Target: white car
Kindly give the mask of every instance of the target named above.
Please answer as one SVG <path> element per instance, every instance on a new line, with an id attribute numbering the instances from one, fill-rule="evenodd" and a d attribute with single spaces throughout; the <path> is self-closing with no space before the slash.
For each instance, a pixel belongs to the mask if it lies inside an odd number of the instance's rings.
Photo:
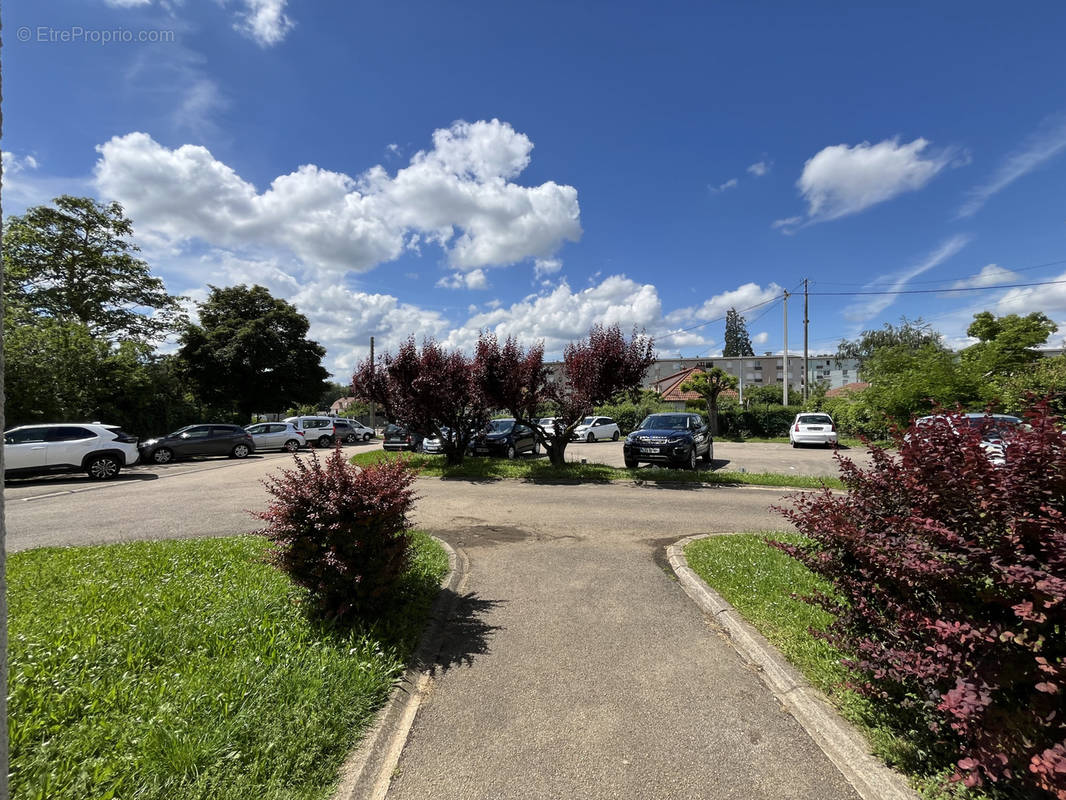
<path id="1" fill-rule="evenodd" d="M 297 429 L 292 423 L 283 422 L 253 424 L 244 428 L 251 434 L 257 450 L 276 449 L 283 449 L 293 453 L 306 445 L 305 432 Z"/>
<path id="2" fill-rule="evenodd" d="M 1007 442 L 1017 430 L 1026 426 L 1024 420 L 1016 416 L 1001 414 L 965 413 L 960 418 L 950 415 L 934 415 L 917 418 L 914 423 L 915 427 L 926 427 L 942 421 L 957 432 L 957 426 L 961 424 L 980 431 L 981 437 L 980 445 L 992 463 L 997 466 L 1003 466 L 1006 462 L 1006 454 Z M 909 439 L 909 432 L 905 438 Z"/>
<path id="3" fill-rule="evenodd" d="M 139 459 L 138 439 L 115 426 L 98 423 L 80 424 L 63 423 L 20 426 L 4 432 L 4 478 L 63 472 L 86 472 L 91 479 L 98 480 L 112 479 L 118 475 L 122 467 L 133 465 Z"/>
<path id="4" fill-rule="evenodd" d="M 620 430 L 617 424 L 613 419 L 606 417 L 591 416 L 585 418 L 575 429 L 572 438 L 576 441 L 594 442 L 607 439 L 618 441 L 620 437 Z"/>
<path id="5" fill-rule="evenodd" d="M 303 432 L 308 445 L 316 445 L 323 448 L 333 446 L 335 439 L 335 433 L 334 418 L 325 416 L 299 416 L 286 418 L 283 422 L 293 424 L 296 429 Z"/>
<path id="6" fill-rule="evenodd" d="M 801 444 L 819 444 L 827 446 L 835 445 L 838 440 L 835 424 L 831 417 L 827 414 L 819 412 L 809 412 L 797 414 L 790 429 L 789 437 L 792 447 L 797 447 Z"/>

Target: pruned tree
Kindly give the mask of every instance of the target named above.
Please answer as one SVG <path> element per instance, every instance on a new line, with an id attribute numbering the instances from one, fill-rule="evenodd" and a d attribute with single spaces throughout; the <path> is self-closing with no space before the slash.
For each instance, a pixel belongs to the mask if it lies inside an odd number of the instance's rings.
<path id="1" fill-rule="evenodd" d="M 488 401 L 491 405 L 507 409 L 518 422 L 532 429 L 539 442 L 543 445 L 552 464 L 559 466 L 565 465 L 565 451 L 575 428 L 584 417 L 593 413 L 595 406 L 607 403 L 620 392 L 638 392 L 644 376 L 654 359 L 652 339 L 634 330 L 628 340 L 617 325 L 606 327 L 594 325 L 586 338 L 565 348 L 561 374 L 553 373 L 543 362 L 543 343 L 533 344 L 527 351 L 511 336 L 501 346 L 494 335 L 481 335 L 477 345 L 477 356 Z M 550 404 L 558 421 L 549 429 L 539 423 L 541 411 Z"/>
<path id="2" fill-rule="evenodd" d="M 716 366 L 706 372 L 700 371 L 692 374 L 680 387 L 681 391 L 691 391 L 699 394 L 705 402 L 709 419 L 710 432 L 712 436 L 718 435 L 718 398 L 723 391 L 735 389 L 739 380 Z"/>
<path id="3" fill-rule="evenodd" d="M 751 339 L 746 326 L 746 319 L 732 306 L 727 312 L 725 327 L 723 355 L 725 358 L 754 356 Z"/>
<path id="4" fill-rule="evenodd" d="M 426 339 L 419 351 L 412 336 L 398 350 L 394 357 L 386 351 L 374 364 L 368 358 L 360 363 L 352 379 L 352 392 L 357 398 L 379 404 L 390 421 L 401 423 L 423 434 L 440 436 L 448 464 L 461 464 L 473 433 L 486 424 L 489 411 L 477 361 L 458 351 L 447 351 L 434 340 Z"/>

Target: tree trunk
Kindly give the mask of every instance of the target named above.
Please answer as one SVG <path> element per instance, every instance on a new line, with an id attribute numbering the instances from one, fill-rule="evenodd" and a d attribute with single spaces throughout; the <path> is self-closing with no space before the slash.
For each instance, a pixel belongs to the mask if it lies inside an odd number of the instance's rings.
<path id="1" fill-rule="evenodd" d="M 545 445 L 547 454 L 551 464 L 555 466 L 565 466 L 566 462 L 565 457 L 565 450 L 568 443 L 566 440 L 556 441 L 549 440 Z"/>
<path id="2" fill-rule="evenodd" d="M 709 421 L 709 428 L 710 434 L 714 437 L 718 436 L 718 415 L 717 398 L 716 398 L 707 402 Z"/>

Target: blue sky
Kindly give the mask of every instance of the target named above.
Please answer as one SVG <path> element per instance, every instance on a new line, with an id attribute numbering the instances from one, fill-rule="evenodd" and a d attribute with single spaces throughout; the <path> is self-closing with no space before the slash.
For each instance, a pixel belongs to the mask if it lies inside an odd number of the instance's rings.
<path id="1" fill-rule="evenodd" d="M 64 192 L 120 200 L 133 220 L 144 255 L 173 292 L 202 299 L 208 285 L 259 282 L 297 305 L 312 321 L 312 336 L 328 346 L 327 366 L 344 380 L 374 334 L 381 349 L 414 334 L 468 348 L 480 329 L 544 340 L 551 354 L 598 322 L 637 326 L 654 335 L 661 354 L 711 355 L 722 348 L 724 310 L 765 304 L 745 313 L 759 352 L 782 349 L 781 291 L 811 279 L 811 345 L 824 352 L 863 329 L 922 315 L 958 347 L 974 311 L 1046 312 L 1061 325 L 1051 344 L 1066 338 L 1066 90 L 1061 49 L 1066 20 L 1064 4 L 940 3 L 865 10 L 836 3 L 381 3 L 292 0 L 45 0 L 4 6 L 4 212 L 15 213 Z M 903 291 L 1055 281 L 1065 283 L 961 293 L 896 294 Z M 789 350 L 802 346 L 802 306 L 796 297 L 789 306 Z M 886 291 L 861 297 L 828 293 Z"/>

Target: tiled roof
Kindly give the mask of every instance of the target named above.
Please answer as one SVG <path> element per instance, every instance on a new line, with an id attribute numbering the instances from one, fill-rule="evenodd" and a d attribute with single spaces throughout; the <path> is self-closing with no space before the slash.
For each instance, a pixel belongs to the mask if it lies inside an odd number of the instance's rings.
<path id="1" fill-rule="evenodd" d="M 871 385 L 866 382 L 853 382 L 843 386 L 827 391 L 825 397 L 837 397 L 863 391 Z"/>
<path id="2" fill-rule="evenodd" d="M 701 395 L 693 391 L 681 391 L 680 386 L 696 373 L 704 373 L 701 368 L 691 368 L 657 381 L 657 387 L 660 391 L 661 399 L 665 402 L 682 402 L 701 399 Z M 718 397 L 737 397 L 737 391 L 726 389 Z M 665 383 L 666 387 L 662 388 Z"/>

